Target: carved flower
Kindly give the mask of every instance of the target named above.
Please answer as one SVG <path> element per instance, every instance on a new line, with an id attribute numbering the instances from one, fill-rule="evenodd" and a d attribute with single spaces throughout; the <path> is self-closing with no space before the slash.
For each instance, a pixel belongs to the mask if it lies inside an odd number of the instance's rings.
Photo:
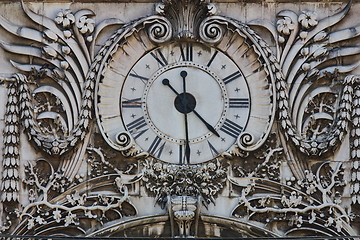
<path id="1" fill-rule="evenodd" d="M 34 202 L 36 199 L 36 193 L 34 189 L 30 189 L 28 195 L 29 200 L 30 202 Z"/>
<path id="2" fill-rule="evenodd" d="M 76 25 L 81 33 L 84 34 L 88 33 L 91 34 L 94 30 L 94 20 L 85 16 L 81 16 L 79 20 Z"/>
<path id="3" fill-rule="evenodd" d="M 308 29 L 317 25 L 318 23 L 317 18 L 317 14 L 314 12 L 303 12 L 298 18 L 299 24 L 300 22 L 303 27 L 303 28 Z"/>
<path id="4" fill-rule="evenodd" d="M 324 225 L 326 226 L 324 227 L 328 227 L 331 226 L 334 222 L 334 218 L 333 217 L 329 217 L 327 221 L 326 221 Z"/>
<path id="5" fill-rule="evenodd" d="M 338 232 L 341 232 L 343 227 L 343 223 L 341 219 L 339 218 L 337 218 L 335 222 L 335 226 Z"/>
<path id="6" fill-rule="evenodd" d="M 74 224 L 76 224 L 76 215 L 70 212 L 69 213 L 65 218 L 65 227 L 66 227 L 73 223 Z"/>
<path id="7" fill-rule="evenodd" d="M 153 169 L 156 171 L 161 171 L 162 169 L 162 164 L 158 162 L 153 165 Z"/>
<path id="8" fill-rule="evenodd" d="M 33 228 L 35 224 L 33 223 L 35 223 L 34 218 L 30 218 L 28 221 L 28 226 L 27 227 L 28 229 L 32 229 Z"/>
<path id="9" fill-rule="evenodd" d="M 45 224 L 46 222 L 41 216 L 37 216 L 35 219 L 37 223 L 41 224 Z"/>
<path id="10" fill-rule="evenodd" d="M 306 193 L 309 194 L 314 194 L 312 193 L 316 192 L 316 186 L 314 184 L 310 184 L 306 189 Z"/>
<path id="11" fill-rule="evenodd" d="M 292 21 L 291 18 L 287 17 L 282 18 L 284 19 L 279 19 L 277 22 L 277 28 L 278 32 L 283 34 L 286 35 L 290 35 L 290 32 L 295 29 L 295 26 Z"/>
<path id="12" fill-rule="evenodd" d="M 53 211 L 53 217 L 58 224 L 61 220 L 61 211 L 57 209 Z"/>
<path id="13" fill-rule="evenodd" d="M 213 163 L 211 162 L 207 164 L 207 167 L 209 171 L 213 171 L 216 170 L 216 165 Z"/>
<path id="14" fill-rule="evenodd" d="M 97 216 L 98 215 L 93 215 L 91 211 L 85 211 L 85 216 L 89 218 L 96 218 Z"/>
<path id="15" fill-rule="evenodd" d="M 58 13 L 56 19 L 55 17 L 55 22 L 60 25 L 61 23 L 63 27 L 66 28 L 68 27 L 75 22 L 75 18 L 73 14 L 72 15 L 71 10 L 67 9 L 65 10 L 63 10 Z"/>

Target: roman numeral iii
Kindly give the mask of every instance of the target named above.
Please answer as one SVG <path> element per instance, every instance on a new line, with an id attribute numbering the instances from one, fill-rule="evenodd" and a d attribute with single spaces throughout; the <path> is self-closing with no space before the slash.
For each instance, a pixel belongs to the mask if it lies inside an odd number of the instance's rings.
<path id="1" fill-rule="evenodd" d="M 232 108 L 249 108 L 250 103 L 248 98 L 230 98 L 229 101 L 229 107 Z"/>

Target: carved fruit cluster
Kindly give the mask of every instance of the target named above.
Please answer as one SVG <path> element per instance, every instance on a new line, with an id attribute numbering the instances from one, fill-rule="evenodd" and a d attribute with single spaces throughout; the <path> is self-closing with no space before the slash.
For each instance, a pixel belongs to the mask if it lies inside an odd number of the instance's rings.
<path id="1" fill-rule="evenodd" d="M 158 201 L 165 201 L 167 196 L 175 195 L 182 196 L 202 196 L 209 204 L 224 186 L 226 178 L 226 169 L 222 166 L 220 162 L 210 162 L 205 164 L 195 165 L 182 165 L 168 164 L 152 161 L 145 162 L 145 168 L 143 180 L 147 189 L 156 194 Z"/>

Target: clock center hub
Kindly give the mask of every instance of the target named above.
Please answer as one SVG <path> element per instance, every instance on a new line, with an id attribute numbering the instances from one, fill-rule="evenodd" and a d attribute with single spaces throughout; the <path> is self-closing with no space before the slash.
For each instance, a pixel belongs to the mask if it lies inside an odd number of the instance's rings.
<path id="1" fill-rule="evenodd" d="M 181 113 L 186 114 L 191 112 L 195 109 L 196 105 L 196 100 L 194 96 L 192 94 L 188 93 L 180 93 L 175 99 L 174 104 L 176 109 Z"/>
<path id="2" fill-rule="evenodd" d="M 191 62 L 180 62 L 171 64 L 161 68 L 147 80 L 141 100 L 142 103 L 141 108 L 144 116 L 144 120 L 157 136 L 172 143 L 178 144 L 185 151 L 184 143 L 193 144 L 199 144 L 214 136 L 218 138 L 214 132 L 218 132 L 225 120 L 228 109 L 228 101 L 227 91 L 224 83 L 217 75 L 204 65 Z M 209 131 L 210 127 L 214 131 Z"/>

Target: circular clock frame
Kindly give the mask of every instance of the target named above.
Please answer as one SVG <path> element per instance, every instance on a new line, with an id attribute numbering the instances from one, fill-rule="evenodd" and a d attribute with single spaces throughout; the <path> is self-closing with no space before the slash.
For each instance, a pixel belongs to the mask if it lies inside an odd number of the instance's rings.
<path id="1" fill-rule="evenodd" d="M 225 154 L 230 156 L 235 148 L 239 148 L 244 151 L 253 151 L 259 148 L 266 140 L 274 121 L 276 100 L 275 95 L 273 70 L 274 66 L 269 59 L 269 54 L 261 45 L 257 36 L 251 29 L 222 17 L 215 17 L 215 23 L 213 17 L 206 18 L 199 27 L 199 38 L 195 41 L 191 39 L 171 39 L 171 24 L 165 18 L 157 16 L 152 22 L 145 19 L 136 23 L 131 27 L 127 26 L 125 32 L 117 33 L 111 38 L 112 42 L 109 46 L 103 48 L 104 57 L 99 67 L 96 84 L 95 104 L 97 106 L 95 110 L 100 130 L 104 138 L 111 147 L 129 155 L 145 155 L 150 152 L 135 141 L 124 118 L 125 114 L 119 105 L 122 101 L 121 95 L 124 85 L 129 78 L 130 74 L 141 80 L 142 76 L 136 72 L 131 72 L 138 62 L 146 56 L 175 42 L 185 47 L 190 44 L 200 44 L 208 48 L 215 49 L 225 55 L 233 61 L 245 79 L 251 100 L 251 105 L 248 119 L 238 137 L 230 147 L 206 159 L 190 163 L 202 163 Z M 162 39 L 154 37 L 152 29 L 160 23 L 170 28 L 161 35 Z M 177 66 L 168 66 L 167 59 L 160 55 L 152 57 L 163 67 L 156 70 L 161 72 L 164 68 Z M 208 34 L 209 26 L 213 29 L 215 24 L 220 30 L 220 37 Z M 185 50 L 181 54 L 182 59 L 181 64 L 192 64 L 187 57 Z M 220 121 L 215 126 L 218 131 L 224 123 Z M 227 76 L 217 77 L 223 81 Z M 150 156 L 158 158 L 153 151 Z M 173 160 L 169 161 L 159 158 L 164 161 L 175 163 Z M 160 74 L 155 72 L 151 77 L 157 79 L 153 75 Z M 208 59 L 212 62 L 216 57 Z M 230 29 L 229 22 L 233 25 Z M 210 146 L 208 151 L 213 151 Z"/>

